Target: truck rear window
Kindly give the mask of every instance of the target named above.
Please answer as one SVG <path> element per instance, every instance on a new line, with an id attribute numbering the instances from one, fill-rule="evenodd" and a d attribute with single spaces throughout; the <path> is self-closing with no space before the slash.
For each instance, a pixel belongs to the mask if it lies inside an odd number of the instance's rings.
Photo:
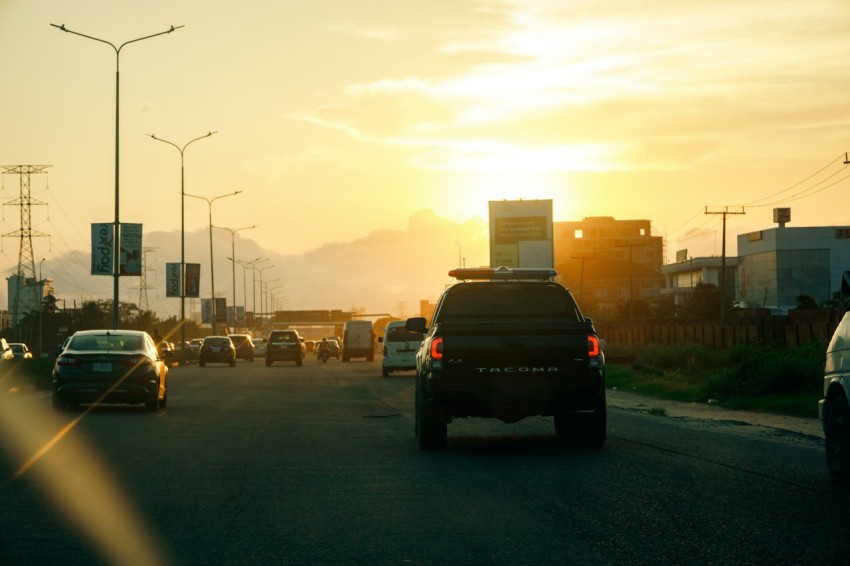
<path id="1" fill-rule="evenodd" d="M 568 291 L 557 285 L 519 284 L 498 282 L 500 283 L 474 283 L 458 285 L 450 289 L 441 305 L 438 317 L 443 321 L 454 319 L 481 318 L 561 318 L 573 321 L 581 321 L 582 317 L 577 305 Z"/>

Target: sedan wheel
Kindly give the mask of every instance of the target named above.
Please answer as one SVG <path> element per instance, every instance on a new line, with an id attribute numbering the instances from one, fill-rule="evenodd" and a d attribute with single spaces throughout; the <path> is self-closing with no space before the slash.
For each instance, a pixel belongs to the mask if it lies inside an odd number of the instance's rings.
<path id="1" fill-rule="evenodd" d="M 827 465 L 830 472 L 835 479 L 843 483 L 850 483 L 850 408 L 846 399 L 842 396 L 837 398 L 833 401 L 826 418 L 825 437 L 825 446 Z"/>

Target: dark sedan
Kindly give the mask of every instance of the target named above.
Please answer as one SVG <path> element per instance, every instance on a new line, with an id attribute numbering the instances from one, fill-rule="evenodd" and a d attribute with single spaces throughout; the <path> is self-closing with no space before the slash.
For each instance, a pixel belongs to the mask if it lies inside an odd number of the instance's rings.
<path id="1" fill-rule="evenodd" d="M 76 409 L 80 404 L 103 403 L 137 404 L 144 403 L 146 410 L 153 411 L 166 406 L 168 367 L 148 334 L 142 331 L 124 330 L 89 330 L 76 332 L 55 362 L 52 374 L 53 388 L 53 405 L 55 410 Z"/>
<path id="2" fill-rule="evenodd" d="M 226 363 L 233 368 L 236 364 L 236 349 L 231 339 L 227 336 L 209 336 L 204 339 L 199 352 L 199 366 L 203 367 L 208 363 Z"/>

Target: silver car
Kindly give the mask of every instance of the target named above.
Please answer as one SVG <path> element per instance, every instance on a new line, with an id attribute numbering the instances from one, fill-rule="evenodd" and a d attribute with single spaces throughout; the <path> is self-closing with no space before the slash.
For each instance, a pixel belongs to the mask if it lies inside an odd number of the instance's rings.
<path id="1" fill-rule="evenodd" d="M 827 467 L 834 478 L 842 483 L 850 483 L 850 313 L 846 313 L 832 337 L 826 352 L 824 375 L 824 397 L 819 402 L 819 413 L 825 436 L 825 446 Z"/>

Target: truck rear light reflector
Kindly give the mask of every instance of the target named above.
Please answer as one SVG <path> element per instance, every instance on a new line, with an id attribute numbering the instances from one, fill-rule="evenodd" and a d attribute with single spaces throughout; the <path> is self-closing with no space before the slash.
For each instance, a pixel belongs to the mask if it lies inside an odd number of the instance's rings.
<path id="1" fill-rule="evenodd" d="M 588 353 L 589 357 L 594 358 L 599 357 L 601 352 L 600 348 L 599 339 L 598 337 L 589 334 L 587 343 L 588 345 Z"/>
<path id="2" fill-rule="evenodd" d="M 439 337 L 432 340 L 431 345 L 430 352 L 432 360 L 441 360 L 443 356 L 443 338 Z"/>

